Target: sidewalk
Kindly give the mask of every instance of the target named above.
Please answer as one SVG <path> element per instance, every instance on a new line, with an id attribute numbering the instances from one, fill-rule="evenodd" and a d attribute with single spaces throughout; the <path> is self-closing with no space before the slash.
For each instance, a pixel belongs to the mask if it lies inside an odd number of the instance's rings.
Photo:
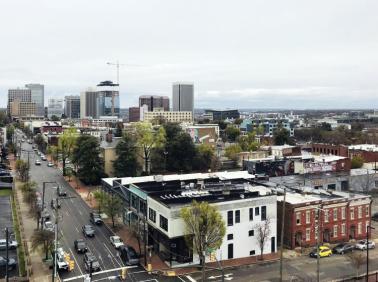
<path id="1" fill-rule="evenodd" d="M 51 281 L 51 271 L 47 265 L 42 261 L 42 255 L 37 251 L 32 252 L 31 243 L 31 238 L 37 225 L 36 220 L 30 216 L 29 208 L 27 204 L 23 204 L 23 197 L 22 193 L 20 189 L 21 182 L 17 180 L 16 181 L 14 193 L 18 203 L 17 208 L 19 217 L 21 236 L 25 249 L 26 268 L 29 269 L 30 276 L 29 277 L 29 281 L 42 282 L 47 282 Z M 10 158 L 10 164 L 13 171 L 15 171 L 15 160 Z"/>
<path id="2" fill-rule="evenodd" d="M 152 271 L 174 271 L 175 275 L 187 274 L 199 271 L 198 266 L 193 266 L 178 268 L 170 268 L 158 255 L 153 253 L 151 258 L 147 257 L 147 262 L 151 263 Z M 279 253 L 269 255 L 265 255 L 263 261 L 260 261 L 257 256 L 238 259 L 223 260 L 221 265 L 225 268 L 249 265 L 269 262 L 274 261 L 279 259 Z M 89 191 L 93 191 L 97 188 L 85 185 L 75 178 L 73 175 L 70 182 L 66 176 L 67 183 L 78 193 L 87 204 L 87 205 L 93 209 L 96 207 L 95 201 Z M 126 244 L 132 246 L 138 253 L 139 249 L 137 239 L 132 234 L 126 225 L 119 221 L 116 231 L 111 228 L 111 221 L 104 219 L 106 225 L 116 234 L 121 237 Z M 146 269 L 148 268 L 144 264 L 144 244 L 142 241 L 140 253 L 141 257 L 141 265 Z M 219 267 L 215 261 L 211 263 L 205 264 L 210 267 Z"/>

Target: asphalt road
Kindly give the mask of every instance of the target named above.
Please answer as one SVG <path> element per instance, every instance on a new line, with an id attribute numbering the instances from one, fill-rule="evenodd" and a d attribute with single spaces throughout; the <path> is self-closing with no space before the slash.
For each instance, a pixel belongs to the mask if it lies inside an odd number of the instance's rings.
<path id="1" fill-rule="evenodd" d="M 43 182 L 55 182 L 67 191 L 67 197 L 60 197 L 61 207 L 59 210 L 59 243 L 66 252 L 70 253 L 71 257 L 75 262 L 74 270 L 70 272 L 66 271 L 59 272 L 60 277 L 63 279 L 79 276 L 87 273 L 84 267 L 83 254 L 77 254 L 74 249 L 74 239 L 82 238 L 86 241 L 90 251 L 96 256 L 101 266 L 101 270 L 105 270 L 117 268 L 124 266 L 115 248 L 110 244 L 109 237 L 113 235 L 109 229 L 104 226 L 94 226 L 95 230 L 95 238 L 85 238 L 81 230 L 82 226 L 89 223 L 89 214 L 91 210 L 87 205 L 66 182 L 63 177 L 60 170 L 52 167 L 47 167 L 47 161 L 41 161 L 41 166 L 36 166 L 34 163 L 36 159 L 41 159 L 34 153 L 30 153 L 30 159 L 31 167 L 30 172 L 31 180 L 37 182 L 39 191 L 42 193 Z M 136 281 L 183 281 L 177 278 L 161 278 L 150 275 L 140 266 L 129 270 L 127 281 L 135 282 Z M 45 204 L 51 216 L 51 222 L 55 221 L 54 211 L 50 208 L 50 201 L 55 198 L 57 192 L 54 188 L 55 184 L 46 184 L 45 195 Z M 116 276 L 120 274 L 120 270 L 103 274 L 94 275 L 92 280 L 97 280 L 104 279 L 109 276 Z M 32 150 L 31 145 L 25 142 L 21 144 L 24 150 Z M 27 161 L 27 153 L 23 152 L 21 157 Z"/>

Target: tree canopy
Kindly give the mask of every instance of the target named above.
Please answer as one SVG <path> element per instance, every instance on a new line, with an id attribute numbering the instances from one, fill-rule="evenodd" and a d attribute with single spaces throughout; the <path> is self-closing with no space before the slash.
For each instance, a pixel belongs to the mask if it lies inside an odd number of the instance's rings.
<path id="1" fill-rule="evenodd" d="M 240 129 L 232 125 L 229 125 L 225 130 L 225 134 L 227 138 L 227 140 L 231 142 L 235 142 L 237 138 L 241 134 Z"/>
<path id="2" fill-rule="evenodd" d="M 73 157 L 72 161 L 78 168 L 77 172 L 78 176 L 85 184 L 89 184 L 93 185 L 101 183 L 101 178 L 105 176 L 104 169 L 104 164 L 103 160 L 100 156 L 99 142 L 96 137 L 89 135 L 80 135 L 77 139 L 75 147 L 73 151 Z"/>
<path id="3" fill-rule="evenodd" d="M 122 138 L 122 140 L 118 143 L 116 147 L 116 151 L 117 159 L 113 162 L 114 172 L 115 176 L 118 177 L 137 176 L 139 169 L 140 171 L 140 166 L 138 161 L 137 150 L 137 146 L 135 138 L 129 133 L 125 133 Z"/>
<path id="4" fill-rule="evenodd" d="M 63 176 L 67 175 L 66 174 L 66 163 L 67 159 L 71 157 L 75 146 L 76 145 L 77 133 L 75 128 L 72 127 L 65 130 L 64 131 L 59 138 L 58 147 L 59 152 L 61 153 L 62 158 L 63 172 Z"/>

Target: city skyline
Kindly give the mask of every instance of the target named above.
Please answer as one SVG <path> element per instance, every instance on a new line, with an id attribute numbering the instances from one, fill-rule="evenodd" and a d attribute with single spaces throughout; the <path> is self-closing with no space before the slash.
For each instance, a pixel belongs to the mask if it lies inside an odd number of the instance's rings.
<path id="1" fill-rule="evenodd" d="M 284 3 L 277 1 L 260 3 L 255 1 L 239 1 L 231 3 L 224 1 L 192 1 L 184 3 L 180 1 L 148 2 L 131 2 L 117 1 L 112 3 L 112 13 L 104 14 L 102 4 L 85 1 L 58 4 L 42 1 L 19 1 L 3 3 L 0 13 L 0 24 L 5 27 L 11 23 L 11 29 L 2 31 L 4 42 L 0 70 L 0 95 L 6 95 L 8 89 L 31 83 L 45 84 L 45 99 L 70 95 L 78 95 L 88 87 L 96 85 L 98 81 L 108 80 L 117 81 L 116 68 L 105 63 L 118 61 L 128 65 L 120 67 L 120 106 L 124 108 L 137 104 L 139 95 L 161 95 L 171 97 L 171 89 L 173 81 L 192 81 L 195 86 L 194 108 L 377 108 L 378 85 L 374 76 L 378 70 L 378 56 L 375 51 L 378 41 L 378 37 L 374 30 L 378 23 L 375 13 L 378 3 L 369 0 L 363 3 L 351 1 L 319 1 L 308 3 L 291 0 Z M 102 18 L 108 25 L 87 20 L 94 17 Z M 19 21 L 12 21 L 14 13 L 18 14 Z M 0 101 L 0 107 L 6 107 L 6 101 Z M 24 9 L 17 8 L 19 3 L 23 3 Z M 111 44 L 103 38 L 111 38 Z M 65 21 L 69 14 L 70 22 Z M 48 33 L 49 41 L 45 40 Z"/>

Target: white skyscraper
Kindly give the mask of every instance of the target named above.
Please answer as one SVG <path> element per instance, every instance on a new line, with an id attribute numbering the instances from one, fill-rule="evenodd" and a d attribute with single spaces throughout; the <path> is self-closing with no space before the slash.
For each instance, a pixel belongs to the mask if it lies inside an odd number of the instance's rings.
<path id="1" fill-rule="evenodd" d="M 194 85 L 191 83 L 185 83 L 177 82 L 173 84 L 172 91 L 172 101 L 173 111 L 189 111 L 194 112 Z"/>
<path id="2" fill-rule="evenodd" d="M 48 118 L 50 118 L 54 115 L 60 118 L 61 118 L 63 113 L 64 113 L 64 100 L 60 98 L 49 98 L 48 101 Z"/>

